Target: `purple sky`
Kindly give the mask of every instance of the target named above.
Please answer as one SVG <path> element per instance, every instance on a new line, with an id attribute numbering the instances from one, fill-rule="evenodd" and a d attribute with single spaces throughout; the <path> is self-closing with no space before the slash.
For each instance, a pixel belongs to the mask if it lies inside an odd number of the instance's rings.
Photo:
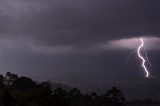
<path id="1" fill-rule="evenodd" d="M 109 87 L 115 85 L 120 87 L 126 91 L 129 92 L 131 97 L 136 97 L 136 92 L 142 92 L 143 97 L 148 96 L 158 98 L 160 94 L 156 94 L 160 88 L 158 85 L 160 82 L 159 78 L 160 76 L 160 59 L 159 55 L 160 51 L 160 6 L 160 1 L 156 0 L 111 0 L 1 0 L 0 3 L 0 69 L 2 74 L 10 71 L 21 75 L 25 75 L 40 80 L 51 80 L 54 82 L 58 82 L 82 88 L 95 90 L 100 89 L 104 90 Z M 153 67 L 148 67 L 151 72 L 151 75 L 155 78 L 145 80 L 143 70 L 140 66 L 141 61 L 137 57 L 136 52 L 131 56 L 127 65 L 124 67 L 125 62 L 128 54 L 136 49 L 139 44 L 139 37 L 144 37 L 145 45 L 148 51 L 148 55 Z M 138 88 L 135 90 L 135 85 Z"/>

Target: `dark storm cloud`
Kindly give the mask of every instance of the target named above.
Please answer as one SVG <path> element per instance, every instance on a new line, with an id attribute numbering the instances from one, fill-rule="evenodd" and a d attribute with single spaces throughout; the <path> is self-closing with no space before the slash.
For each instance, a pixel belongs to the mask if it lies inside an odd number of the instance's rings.
<path id="1" fill-rule="evenodd" d="M 95 0 L 91 1 L 91 0 L 87 1 L 81 0 L 83 1 L 74 1 L 70 0 L 66 2 L 65 0 L 60 1 L 54 0 L 55 1 L 48 0 L 50 1 L 35 1 L 31 0 L 29 1 L 25 1 L 15 0 L 15 2 L 8 0 L 7 4 L 12 6 L 12 10 L 4 10 L 4 12 L 8 13 L 11 19 L 7 19 L 10 21 L 11 20 L 8 30 L 9 32 L 24 36 L 25 37 L 29 37 L 33 38 L 38 42 L 43 43 L 47 45 L 81 45 L 79 46 L 91 45 L 103 42 L 110 39 L 117 39 L 121 38 L 139 36 L 140 34 L 145 35 L 159 35 L 160 19 L 159 11 L 159 6 L 160 2 L 158 1 L 144 0 L 140 1 L 130 0 L 124 0 L 120 1 L 116 0 L 101 0 L 99 1 Z M 20 8 L 22 10 L 16 10 Z M 14 13 L 7 12 L 9 11 Z"/>
<path id="2" fill-rule="evenodd" d="M 0 33 L 5 33 L 9 31 L 6 29 L 8 29 L 9 21 L 11 20 L 7 20 L 10 18 L 8 16 L 4 16 L 0 14 Z M 2 34 L 0 34 L 0 35 L 1 35 Z"/>
<path id="3" fill-rule="evenodd" d="M 94 48 L 99 47 L 98 44 L 104 44 L 108 41 L 117 39 L 121 39 L 129 37 L 135 37 L 140 35 L 147 36 L 159 36 L 160 18 L 159 11 L 159 1 L 144 0 L 140 1 L 130 0 L 99 0 L 101 1 L 93 0 L 87 0 L 76 1 L 71 0 L 67 1 L 63 0 L 52 0 L 46 1 L 40 0 L 31 0 L 27 1 L 23 0 L 2 0 L 0 3 L 1 7 L 0 8 L 1 12 L 0 16 L 0 28 L 1 34 L 0 34 L 2 41 L 1 47 L 7 51 L 11 49 L 18 52 L 21 51 L 27 51 L 25 53 L 30 57 L 34 57 L 34 53 L 42 55 L 45 54 L 51 56 L 63 55 L 67 55 L 73 52 L 79 57 L 79 52 L 83 55 L 89 54 L 93 52 L 99 53 L 100 52 L 107 52 L 88 49 L 89 47 Z M 108 56 L 111 61 L 113 56 Z M 85 47 L 85 49 L 81 49 L 80 47 Z M 4 51 L 1 53 L 6 54 Z M 16 58 L 22 58 L 22 56 Z M 119 41 L 117 44 L 119 45 Z M 104 50 L 107 48 L 103 48 Z M 28 52 L 31 54 L 27 54 Z"/>

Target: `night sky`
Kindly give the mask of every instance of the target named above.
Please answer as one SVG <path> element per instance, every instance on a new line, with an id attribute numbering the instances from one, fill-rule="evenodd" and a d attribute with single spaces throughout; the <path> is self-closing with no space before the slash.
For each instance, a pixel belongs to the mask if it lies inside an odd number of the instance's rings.
<path id="1" fill-rule="evenodd" d="M 160 90 L 160 28 L 160 0 L 0 0 L 0 73 L 4 74 L 8 71 L 21 75 L 24 75 L 40 81 L 45 80 L 50 80 L 57 83 L 61 83 L 77 87 L 85 91 L 93 91 L 102 92 L 111 87 L 116 86 L 122 89 L 127 98 L 145 98 L 149 97 L 158 99 L 160 96 L 159 88 Z M 140 44 L 139 38 L 144 37 L 145 48 L 148 52 L 148 57 L 152 65 L 151 67 L 147 62 L 146 65 L 150 72 L 151 76 L 150 78 L 145 78 L 145 73 L 141 65 L 141 61 L 138 57 L 136 51 L 135 51 Z M 131 52 L 133 52 L 129 59 L 127 64 L 125 64 L 128 56 Z M 142 52 L 143 56 L 146 53 Z"/>

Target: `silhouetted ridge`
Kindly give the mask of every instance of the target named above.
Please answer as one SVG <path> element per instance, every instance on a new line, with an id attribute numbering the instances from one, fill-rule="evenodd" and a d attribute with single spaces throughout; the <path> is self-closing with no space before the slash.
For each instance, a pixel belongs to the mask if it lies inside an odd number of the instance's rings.
<path id="1" fill-rule="evenodd" d="M 98 95 L 94 92 L 93 92 L 89 94 L 82 94 L 81 91 L 76 88 L 71 89 L 67 86 L 63 86 L 62 84 L 53 84 L 50 82 L 41 82 L 41 83 L 33 81 L 32 79 L 25 77 L 24 76 L 20 77 L 18 75 L 8 72 L 7 72 L 5 76 L 1 75 L 0 76 L 0 106 L 126 106 L 126 103 L 125 98 L 121 90 L 115 87 L 109 90 L 104 94 L 100 95 Z M 147 100 L 143 102 L 150 104 L 154 103 L 158 104 L 158 101 L 155 102 L 150 99 L 147 99 Z M 127 104 L 131 104 L 138 103 L 138 102 L 132 101 L 128 103 Z M 63 88 L 67 88 L 67 90 L 65 89 Z"/>

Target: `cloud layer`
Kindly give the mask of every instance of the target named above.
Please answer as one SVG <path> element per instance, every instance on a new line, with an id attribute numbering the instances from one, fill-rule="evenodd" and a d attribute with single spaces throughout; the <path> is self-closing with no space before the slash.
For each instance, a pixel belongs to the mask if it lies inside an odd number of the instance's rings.
<path id="1" fill-rule="evenodd" d="M 134 38 L 122 39 L 110 41 L 106 44 L 106 47 L 110 48 L 111 50 L 114 49 L 130 49 L 134 50 L 132 49 L 137 49 L 137 47 L 141 44 L 140 39 L 141 37 L 137 38 Z M 146 49 L 155 50 L 160 50 L 160 46 L 159 48 L 160 42 L 160 38 L 156 37 L 142 37 L 144 41 L 144 44 Z"/>
<path id="2" fill-rule="evenodd" d="M 25 0 L 1 0 L 0 6 L 1 16 L 0 20 L 1 24 L 0 26 L 1 30 L 1 36 L 7 35 L 10 37 L 15 36 L 13 37 L 21 36 L 25 38 L 29 38 L 33 40 L 37 43 L 51 46 L 60 45 L 70 45 L 82 47 L 85 46 L 97 44 L 102 42 L 106 42 L 106 40 L 119 39 L 123 39 L 133 37 L 137 37 L 142 34 L 143 35 L 151 35 L 158 36 L 160 32 L 159 31 L 160 24 L 159 21 L 160 17 L 158 9 L 159 7 L 159 1 L 155 1 L 153 2 L 149 0 L 145 1 L 143 0 L 139 2 L 132 0 L 124 0 L 120 1 L 116 0 L 105 0 L 107 1 L 102 0 L 98 1 L 94 0 L 85 1 L 85 0 L 78 1 L 68 0 L 67 2 L 64 0 L 59 1 L 57 0 L 50 0 L 46 1 L 40 0 L 39 1 L 35 0 L 23 1 Z"/>

